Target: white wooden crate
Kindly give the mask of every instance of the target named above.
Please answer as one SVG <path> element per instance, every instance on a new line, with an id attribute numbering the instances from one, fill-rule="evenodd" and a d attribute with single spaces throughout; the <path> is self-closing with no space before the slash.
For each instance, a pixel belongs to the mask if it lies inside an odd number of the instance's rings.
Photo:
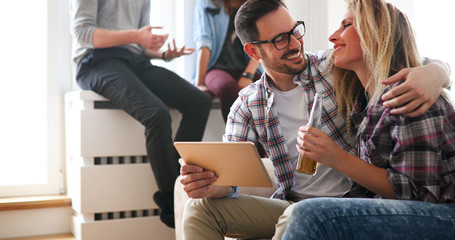
<path id="1" fill-rule="evenodd" d="M 90 91 L 76 91 L 65 94 L 66 135 L 67 155 L 67 191 L 72 200 L 72 204 L 74 212 L 72 231 L 78 240 L 103 239 L 175 239 L 174 231 L 166 226 L 159 220 L 159 216 L 149 216 L 134 218 L 97 219 L 97 216 L 122 212 L 136 211 L 140 212 L 144 210 L 157 213 L 158 208 L 153 200 L 153 193 L 158 191 L 150 165 L 140 160 L 136 163 L 120 163 L 118 158 L 129 158 L 146 156 L 144 128 L 140 123 L 121 110 L 109 107 L 108 99 Z M 219 103 L 216 99 L 212 107 L 203 141 L 220 141 L 224 130 L 224 125 L 219 108 Z M 182 116 L 176 109 L 171 109 L 172 128 L 175 133 Z M 113 163 L 106 163 L 106 157 L 114 157 Z"/>
<path id="2" fill-rule="evenodd" d="M 160 220 L 158 216 L 148 217 L 143 217 L 123 219 L 118 219 L 99 221 L 88 221 L 78 216 L 74 216 L 72 220 L 72 233 L 77 239 L 90 240 L 162 240 L 175 239 L 174 233 L 173 229 L 166 227 Z"/>
<path id="3" fill-rule="evenodd" d="M 68 194 L 72 199 L 74 214 L 72 227 L 73 233 L 79 240 L 98 239 L 152 239 L 156 236 L 160 239 L 174 239 L 174 231 L 159 221 L 158 208 L 153 200 L 153 195 L 158 189 L 149 163 L 142 160 L 146 155 L 144 131 L 144 127 L 123 111 L 118 109 L 97 109 L 95 104 L 109 101 L 105 98 L 91 91 L 78 91 L 65 94 L 65 101 L 67 152 L 67 178 Z M 140 212 L 145 210 L 154 214 L 150 216 L 135 218 L 108 219 L 97 219 L 95 216 L 124 212 Z M 106 162 L 106 158 L 117 159 L 111 163 Z M 136 158 L 137 162 L 131 163 L 131 158 Z M 121 158 L 130 160 L 120 163 Z"/>
<path id="4" fill-rule="evenodd" d="M 72 206 L 75 211 L 79 213 L 112 212 L 125 210 L 154 209 L 158 208 L 153 199 L 153 194 L 158 190 L 149 163 L 141 163 L 139 164 L 113 165 L 87 166 L 79 167 L 71 166 L 71 177 L 79 182 L 71 184 L 71 190 L 77 190 L 74 192 L 68 192 L 72 199 Z"/>
<path id="5" fill-rule="evenodd" d="M 118 109 L 95 109 L 95 102 L 108 101 L 99 95 L 93 96 L 96 93 L 84 91 L 70 92 L 65 96 L 66 106 L 66 120 L 67 126 L 66 131 L 68 144 L 67 147 L 68 154 L 74 156 L 92 157 L 103 156 L 119 156 L 146 155 L 144 131 L 144 127 L 137 121 L 123 111 Z"/>

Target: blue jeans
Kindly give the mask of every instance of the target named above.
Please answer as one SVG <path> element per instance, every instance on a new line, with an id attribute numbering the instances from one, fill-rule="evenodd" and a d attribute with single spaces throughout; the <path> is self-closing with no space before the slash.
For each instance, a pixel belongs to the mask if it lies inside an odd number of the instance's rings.
<path id="1" fill-rule="evenodd" d="M 138 121 L 145 127 L 146 147 L 148 156 L 159 191 L 169 195 L 169 206 L 174 207 L 171 199 L 173 195 L 174 183 L 180 172 L 180 166 L 178 162 L 179 156 L 173 145 L 171 122 L 168 106 L 175 108 L 182 113 L 182 118 L 175 137 L 175 141 L 201 141 L 203 136 L 211 105 L 210 97 L 173 72 L 161 67 L 152 65 L 147 57 L 142 54 L 136 54 L 124 48 L 107 48 L 103 49 L 97 49 L 87 54 L 81 61 L 78 66 L 76 79 L 79 86 L 85 90 L 91 90 L 108 98 L 113 104 L 126 112 Z"/>
<path id="2" fill-rule="evenodd" d="M 337 239 L 395 239 L 399 240 L 408 239 L 453 239 L 455 236 L 455 205 L 435 204 L 416 201 L 374 199 L 334 198 L 314 198 L 301 201 L 295 206 L 282 239 L 286 240 L 299 239 L 328 239 L 332 240 Z"/>

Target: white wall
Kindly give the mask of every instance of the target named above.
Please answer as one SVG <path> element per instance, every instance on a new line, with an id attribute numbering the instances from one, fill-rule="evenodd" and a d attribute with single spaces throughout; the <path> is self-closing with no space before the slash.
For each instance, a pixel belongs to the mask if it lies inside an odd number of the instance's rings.
<path id="1" fill-rule="evenodd" d="M 328 48 L 332 48 L 333 44 L 328 41 L 329 36 L 337 29 L 339 28 L 342 20 L 344 16 L 347 9 L 347 5 L 344 0 L 328 0 L 328 14 L 327 18 L 328 30 L 327 34 L 326 41 Z"/>
<path id="2" fill-rule="evenodd" d="M 184 9 L 181 13 L 179 24 L 183 27 L 182 32 L 184 32 L 184 45 L 192 48 L 196 48 L 193 39 L 193 15 L 194 11 L 193 11 L 196 0 L 177 0 L 179 3 L 179 5 L 183 5 L 183 9 Z M 194 72 L 196 63 L 196 53 L 190 56 L 186 56 L 184 60 L 184 78 L 192 82 Z"/>
<path id="3" fill-rule="evenodd" d="M 64 140 L 63 101 L 63 94 L 73 88 L 73 84 L 71 60 L 71 38 L 69 30 L 69 1 L 53 0 L 47 0 L 48 4 L 49 19 L 48 24 L 49 33 L 48 72 L 49 81 L 48 92 L 49 110 L 61 117 L 55 119 L 50 117 L 48 124 L 50 130 L 49 135 L 49 145 L 51 148 L 49 151 L 50 157 L 60 160 L 60 161 L 49 166 L 49 171 L 53 171 L 62 174 L 65 168 L 64 163 L 64 158 L 65 154 L 64 149 L 65 144 Z M 71 207 L 62 207 L 60 208 L 36 209 L 29 210 L 5 211 L 0 211 L 0 238 L 15 237 L 70 232 L 70 225 Z M 55 188 L 49 192 L 41 192 L 35 193 L 31 191 L 26 194 L 57 194 L 60 192 L 65 192 L 65 185 L 62 177 L 59 179 L 51 179 L 57 182 Z M 33 58 L 33 56 L 27 56 L 30 63 L 42 60 Z M 17 195 L 25 195 L 20 193 Z"/>
<path id="4" fill-rule="evenodd" d="M 310 52 L 314 52 L 322 49 L 331 48 L 334 46 L 328 40 L 331 33 L 338 28 L 341 20 L 347 8 L 345 1 L 341 0 L 285 0 L 285 2 L 292 15 L 298 20 L 304 20 L 305 22 L 307 31 L 305 37 L 305 51 Z"/>
<path id="5" fill-rule="evenodd" d="M 193 11 L 196 0 L 174 0 L 168 1 L 152 0 L 152 6 L 158 5 L 160 7 L 151 9 L 152 13 L 151 26 L 164 26 L 163 32 L 169 33 L 169 43 L 175 38 L 178 49 L 183 46 L 189 48 L 194 48 L 195 46 L 193 39 Z M 175 72 L 181 76 L 186 80 L 192 82 L 193 74 L 196 62 L 196 54 L 192 54 L 192 55 L 181 57 L 169 62 L 164 62 L 160 59 L 152 60 L 153 64 L 167 68 Z M 167 50 L 167 44 L 162 48 Z M 174 12 L 173 14 L 168 14 Z"/>
<path id="6" fill-rule="evenodd" d="M 298 20 L 304 20 L 306 28 L 306 33 L 304 39 L 304 50 L 308 52 L 313 52 L 318 50 L 327 48 L 327 34 L 328 30 L 327 15 L 328 13 L 327 8 L 328 0 L 285 0 L 286 5 L 293 16 Z"/>
<path id="7" fill-rule="evenodd" d="M 49 208 L 41 209 L 23 210 L 1 211 L 0 214 L 0 239 L 6 238 L 44 235 L 62 233 L 70 233 L 70 223 L 72 211 L 71 207 L 60 207 L 58 208 Z"/>

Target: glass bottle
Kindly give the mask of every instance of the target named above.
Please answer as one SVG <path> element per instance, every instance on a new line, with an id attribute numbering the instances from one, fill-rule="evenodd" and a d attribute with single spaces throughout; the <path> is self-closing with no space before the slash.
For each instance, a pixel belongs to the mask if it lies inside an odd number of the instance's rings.
<path id="1" fill-rule="evenodd" d="M 310 114 L 308 122 L 306 126 L 314 127 L 320 129 L 321 125 L 322 109 L 323 96 L 320 94 L 316 93 L 314 97 L 314 100 L 312 108 Z M 297 172 L 311 175 L 315 175 L 317 170 L 318 163 L 317 162 L 313 160 L 303 156 L 299 153 L 298 157 L 298 161 L 296 170 Z"/>

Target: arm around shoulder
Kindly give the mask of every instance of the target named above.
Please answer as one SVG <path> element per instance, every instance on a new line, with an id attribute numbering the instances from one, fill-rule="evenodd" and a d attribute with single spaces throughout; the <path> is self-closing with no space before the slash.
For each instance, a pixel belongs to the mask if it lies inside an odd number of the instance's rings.
<path id="1" fill-rule="evenodd" d="M 384 106 L 389 107 L 397 107 L 391 110 L 391 114 L 404 114 L 409 117 L 415 117 L 423 114 L 430 108 L 439 97 L 444 87 L 448 87 L 450 82 L 450 69 L 448 65 L 438 60 L 431 60 L 429 61 L 424 61 L 425 65 L 417 67 L 403 69 L 387 79 L 383 80 L 383 83 L 389 85 L 404 80 L 404 82 L 390 90 L 381 97 L 384 102 Z"/>

